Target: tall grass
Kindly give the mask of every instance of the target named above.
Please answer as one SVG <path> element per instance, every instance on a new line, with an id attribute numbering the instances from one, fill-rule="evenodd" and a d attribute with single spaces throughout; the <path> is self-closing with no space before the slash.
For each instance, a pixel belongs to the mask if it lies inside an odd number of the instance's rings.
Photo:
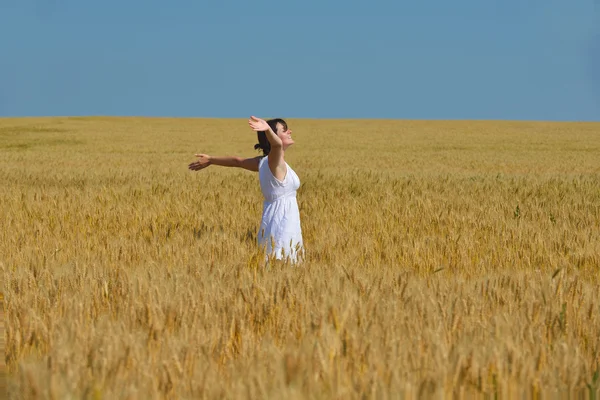
<path id="1" fill-rule="evenodd" d="M 9 391 L 14 398 L 290 398 L 410 398 L 438 396 L 496 395 L 500 397 L 574 394 L 594 398 L 600 390 L 600 124 L 523 122 L 316 121 L 290 120 L 296 143 L 285 156 L 303 181 L 298 197 L 308 260 L 299 269 L 276 265 L 264 270 L 255 240 L 263 205 L 256 173 L 213 166 L 195 173 L 186 170 L 195 153 L 254 156 L 255 135 L 242 120 L 112 118 L 0 119 L 0 257 L 6 333 L 5 352 Z"/>

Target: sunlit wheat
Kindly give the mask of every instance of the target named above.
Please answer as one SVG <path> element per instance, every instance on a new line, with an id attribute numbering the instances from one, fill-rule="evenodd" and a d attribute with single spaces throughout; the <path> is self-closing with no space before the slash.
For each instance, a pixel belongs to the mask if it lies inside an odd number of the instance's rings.
<path id="1" fill-rule="evenodd" d="M 298 195 L 307 259 L 301 268 L 277 265 L 265 270 L 255 242 L 263 204 L 256 174 L 247 171 L 214 167 L 195 173 L 186 170 L 195 153 L 254 156 L 255 134 L 240 120 L 113 118 L 0 119 L 0 263 L 5 310 L 6 356 L 10 392 L 16 399 L 111 398 L 420 398 L 433 396 L 575 394 L 594 399 L 600 392 L 600 124 L 511 122 L 328 121 L 288 120 L 297 141 L 285 156 L 303 181 Z"/>

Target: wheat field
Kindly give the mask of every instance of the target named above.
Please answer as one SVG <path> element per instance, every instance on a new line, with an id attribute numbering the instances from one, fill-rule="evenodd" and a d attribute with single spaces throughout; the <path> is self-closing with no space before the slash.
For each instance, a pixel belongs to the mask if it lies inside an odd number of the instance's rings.
<path id="1" fill-rule="evenodd" d="M 235 398 L 314 399 L 509 398 L 574 396 L 591 399 L 600 396 L 600 123 L 452 121 L 288 120 L 296 142 L 285 156 L 302 181 L 298 196 L 307 260 L 299 267 L 274 264 L 265 269 L 255 241 L 263 204 L 256 173 L 214 166 L 196 173 L 186 169 L 196 153 L 255 157 L 256 135 L 243 119 L 91 118 L 0 118 L 0 269 L 4 307 L 6 391 L 12 399 L 212 399 Z"/>

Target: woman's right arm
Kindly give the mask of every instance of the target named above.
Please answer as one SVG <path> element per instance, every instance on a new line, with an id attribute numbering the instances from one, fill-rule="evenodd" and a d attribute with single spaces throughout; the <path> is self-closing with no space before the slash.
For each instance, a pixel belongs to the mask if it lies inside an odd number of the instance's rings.
<path id="1" fill-rule="evenodd" d="M 196 171 L 203 169 L 211 165 L 215 165 L 229 167 L 237 167 L 252 171 L 258 171 L 259 162 L 262 157 L 245 158 L 226 156 L 212 156 L 205 154 L 196 154 L 198 161 L 189 164 L 188 168 L 191 170 Z"/>

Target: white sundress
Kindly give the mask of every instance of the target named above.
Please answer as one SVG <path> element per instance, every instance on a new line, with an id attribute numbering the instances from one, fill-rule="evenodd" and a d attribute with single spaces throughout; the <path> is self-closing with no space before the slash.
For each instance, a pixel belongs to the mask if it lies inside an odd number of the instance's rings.
<path id="1" fill-rule="evenodd" d="M 264 197 L 262 219 L 258 234 L 258 244 L 266 249 L 266 256 L 273 255 L 278 259 L 289 259 L 293 264 L 302 260 L 303 246 L 299 209 L 296 198 L 296 193 L 300 186 L 300 179 L 286 162 L 287 173 L 283 181 L 279 181 L 272 173 L 268 164 L 268 157 L 263 157 L 259 163 L 259 177 L 261 189 Z"/>

